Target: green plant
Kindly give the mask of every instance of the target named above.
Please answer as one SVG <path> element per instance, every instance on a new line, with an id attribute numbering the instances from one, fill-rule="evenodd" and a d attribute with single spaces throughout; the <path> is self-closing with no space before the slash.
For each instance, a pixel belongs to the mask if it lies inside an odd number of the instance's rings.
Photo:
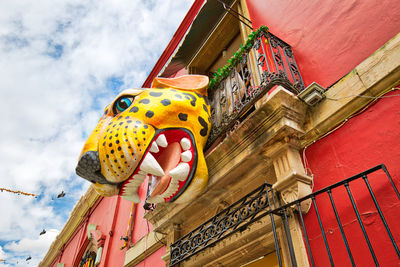
<path id="1" fill-rule="evenodd" d="M 258 29 L 249 34 L 248 38 L 243 46 L 243 43 L 240 48 L 235 52 L 231 58 L 227 60 L 228 63 L 216 71 L 213 76 L 209 83 L 209 92 L 213 91 L 215 85 L 228 76 L 231 71 L 237 64 L 245 53 L 247 53 L 252 47 L 256 39 L 261 31 L 267 32 L 268 31 L 268 27 L 264 26 L 260 26 Z"/>

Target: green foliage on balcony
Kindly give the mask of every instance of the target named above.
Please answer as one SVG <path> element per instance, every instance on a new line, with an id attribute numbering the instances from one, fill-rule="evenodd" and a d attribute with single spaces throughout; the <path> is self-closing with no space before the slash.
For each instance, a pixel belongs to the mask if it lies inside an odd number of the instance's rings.
<path id="1" fill-rule="evenodd" d="M 233 68 L 238 64 L 243 56 L 244 55 L 251 49 L 257 37 L 259 36 L 260 32 L 265 32 L 265 34 L 268 30 L 268 27 L 264 26 L 261 26 L 256 30 L 249 34 L 248 38 L 243 46 L 243 44 L 242 43 L 240 49 L 237 50 L 230 59 L 227 60 L 228 63 L 222 67 L 217 70 L 214 74 L 213 78 L 210 80 L 209 85 L 209 92 L 213 91 L 215 86 L 222 80 L 228 76 Z"/>

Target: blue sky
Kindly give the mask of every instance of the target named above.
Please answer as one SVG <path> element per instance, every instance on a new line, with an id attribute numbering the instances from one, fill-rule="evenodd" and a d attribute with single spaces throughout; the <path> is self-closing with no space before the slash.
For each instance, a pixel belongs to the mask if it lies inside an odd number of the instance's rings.
<path id="1" fill-rule="evenodd" d="M 0 266 L 35 266 L 40 262 L 51 243 L 62 228 L 79 197 L 87 190 L 89 184 L 75 175 L 74 171 L 80 151 L 87 136 L 95 126 L 106 104 L 122 89 L 140 87 L 169 41 L 194 0 L 149 1 L 145 0 L 103 0 L 93 1 L 63 0 L 57 1 L 49 0 L 35 1 L 0 1 L 0 101 L 3 118 L 0 133 L 0 186 L 41 195 L 37 198 L 0 192 L 0 259 L 6 260 Z M 60 199 L 55 198 L 63 190 L 67 195 Z M 38 236 L 43 229 L 47 230 L 46 234 Z M 29 255 L 33 259 L 25 261 Z"/>

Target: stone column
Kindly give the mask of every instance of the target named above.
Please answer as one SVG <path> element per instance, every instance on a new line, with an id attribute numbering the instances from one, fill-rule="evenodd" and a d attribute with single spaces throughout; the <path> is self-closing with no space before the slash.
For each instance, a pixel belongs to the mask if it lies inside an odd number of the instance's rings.
<path id="1" fill-rule="evenodd" d="M 303 166 L 300 153 L 300 147 L 296 138 L 287 137 L 271 146 L 265 154 L 270 158 L 274 168 L 276 176 L 276 181 L 273 185 L 273 188 L 280 193 L 283 204 L 288 204 L 309 194 L 312 192 L 312 177 L 307 175 Z M 307 254 L 303 239 L 302 232 L 295 210 L 297 211 L 297 207 L 294 205 L 292 210 L 288 209 L 288 221 L 295 254 L 298 267 L 299 266 L 309 266 Z M 310 208 L 311 200 L 301 202 L 301 213 L 307 213 Z M 287 251 L 283 251 L 284 255 L 288 253 Z"/>
<path id="2" fill-rule="evenodd" d="M 166 254 L 163 255 L 161 259 L 165 261 L 166 266 L 169 266 L 170 260 L 170 254 L 171 244 L 172 244 L 180 238 L 181 228 L 179 224 L 171 224 L 167 227 L 166 239 L 165 237 L 166 243 Z"/>

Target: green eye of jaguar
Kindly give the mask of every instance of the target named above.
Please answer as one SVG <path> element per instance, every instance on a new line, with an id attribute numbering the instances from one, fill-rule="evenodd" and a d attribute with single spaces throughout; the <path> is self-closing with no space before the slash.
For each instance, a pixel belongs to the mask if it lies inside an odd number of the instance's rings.
<path id="1" fill-rule="evenodd" d="M 120 99 L 116 102 L 116 104 L 115 109 L 118 113 L 123 111 L 127 109 L 131 104 L 133 100 L 133 98 L 131 97 L 124 97 Z"/>

